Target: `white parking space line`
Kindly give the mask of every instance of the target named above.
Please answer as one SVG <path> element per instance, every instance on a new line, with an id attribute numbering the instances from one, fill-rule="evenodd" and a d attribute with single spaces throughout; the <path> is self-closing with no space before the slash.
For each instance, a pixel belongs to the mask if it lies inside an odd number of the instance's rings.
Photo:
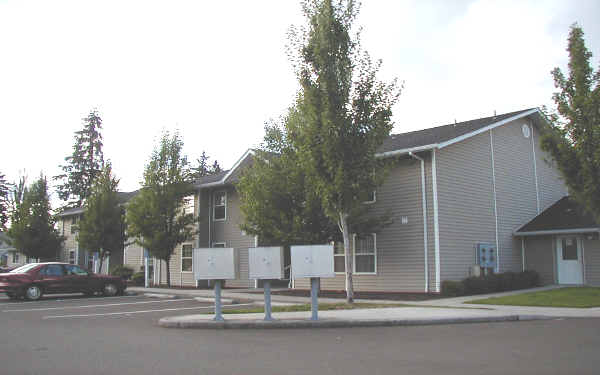
<path id="1" fill-rule="evenodd" d="M 98 307 L 106 307 L 128 305 L 142 304 L 163 303 L 170 302 L 187 301 L 191 301 L 195 298 L 190 298 L 188 299 L 181 299 L 159 300 L 148 301 L 136 302 L 125 302 L 121 303 L 101 304 L 90 305 L 76 306 L 68 306 L 54 307 L 40 308 L 24 309 L 4 310 L 1 312 L 25 312 L 42 311 L 57 310 L 80 309 Z"/>
<path id="2" fill-rule="evenodd" d="M 90 317 L 107 316 L 124 315 L 137 314 L 157 312 L 174 311 L 188 310 L 209 309 L 214 309 L 214 306 L 196 306 L 198 307 L 175 308 L 164 309 L 148 310 L 133 311 L 121 312 L 101 313 L 87 314 L 65 315 L 57 316 L 45 316 L 41 319 L 47 320 L 48 319 L 71 318 L 81 318 Z M 222 307 L 232 307 L 251 306 L 254 304 L 237 304 L 235 305 L 226 305 Z"/>
<path id="3" fill-rule="evenodd" d="M 44 299 L 45 295 L 41 300 L 33 301 L 17 301 L 9 302 L 8 298 L 6 301 L 10 304 L 20 305 L 21 304 L 43 303 L 46 302 L 66 302 L 73 301 L 91 299 L 96 297 L 86 297 L 80 294 L 76 295 L 71 295 L 65 299 L 64 297 L 55 299 L 51 297 Z M 104 299 L 108 299 L 125 298 L 140 297 L 137 295 L 123 295 L 119 296 L 112 296 L 114 297 L 103 296 L 100 298 Z"/>

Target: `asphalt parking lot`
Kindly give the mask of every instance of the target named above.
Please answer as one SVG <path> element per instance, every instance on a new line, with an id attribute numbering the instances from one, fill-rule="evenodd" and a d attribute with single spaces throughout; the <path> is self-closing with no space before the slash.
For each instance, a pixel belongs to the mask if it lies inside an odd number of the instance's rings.
<path id="1" fill-rule="evenodd" d="M 111 297 L 87 297 L 80 295 L 63 295 L 53 296 L 44 296 L 38 301 L 12 301 L 5 297 L 0 297 L 0 312 L 3 318 L 9 321 L 15 320 L 19 321 L 28 320 L 41 321 L 74 320 L 129 319 L 141 325 L 154 325 L 158 319 L 167 315 L 173 316 L 215 311 L 213 305 L 204 301 L 198 301 L 191 297 L 169 298 L 153 298 L 142 295 L 130 295 Z M 245 304 L 236 304 L 235 306 L 249 306 Z"/>
<path id="2" fill-rule="evenodd" d="M 577 319 L 435 326 L 273 330 L 202 330 L 168 329 L 157 326 L 158 319 L 167 316 L 194 314 L 213 310 L 211 304 L 190 298 L 158 299 L 141 296 L 103 297 L 49 296 L 37 302 L 12 301 L 0 296 L 0 374 L 74 374 L 145 374 L 261 374 L 390 374 L 394 373 L 429 374 L 442 372 L 446 374 L 597 374 L 600 363 L 597 353 L 600 349 L 600 319 Z"/>

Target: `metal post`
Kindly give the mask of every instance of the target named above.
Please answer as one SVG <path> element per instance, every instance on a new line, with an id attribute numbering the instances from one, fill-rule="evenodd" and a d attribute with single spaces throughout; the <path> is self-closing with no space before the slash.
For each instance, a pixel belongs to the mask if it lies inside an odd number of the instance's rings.
<path id="1" fill-rule="evenodd" d="M 319 278 L 311 278 L 311 309 L 312 313 L 311 320 L 318 320 L 318 290 Z"/>
<path id="2" fill-rule="evenodd" d="M 144 282 L 145 288 L 147 288 L 149 287 L 149 255 L 147 250 L 145 248 L 144 251 L 144 270 L 145 284 Z"/>
<path id="3" fill-rule="evenodd" d="M 215 304 L 215 316 L 213 320 L 218 321 L 224 321 L 224 319 L 222 315 L 221 294 L 221 285 L 222 281 L 220 280 L 214 280 Z"/>
<path id="4" fill-rule="evenodd" d="M 265 316 L 264 320 L 269 321 L 273 320 L 271 314 L 271 285 L 270 280 L 264 280 L 264 286 L 263 284 L 264 292 L 264 306 Z"/>

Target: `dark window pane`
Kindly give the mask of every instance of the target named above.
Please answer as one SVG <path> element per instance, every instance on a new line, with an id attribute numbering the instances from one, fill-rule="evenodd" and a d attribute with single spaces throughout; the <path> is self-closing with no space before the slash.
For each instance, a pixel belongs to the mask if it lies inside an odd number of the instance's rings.
<path id="1" fill-rule="evenodd" d="M 214 219 L 216 220 L 220 220 L 225 219 L 225 206 L 216 206 L 214 210 Z"/>
<path id="2" fill-rule="evenodd" d="M 192 245 L 183 245 L 182 250 L 182 257 L 185 258 L 191 258 L 192 256 Z"/>
<path id="3" fill-rule="evenodd" d="M 343 256 L 334 256 L 334 271 L 337 272 L 345 272 L 345 257 Z"/>
<path id="4" fill-rule="evenodd" d="M 188 258 L 184 258 L 183 260 L 182 258 L 182 271 L 187 272 L 191 272 L 192 270 L 192 259 Z"/>
<path id="5" fill-rule="evenodd" d="M 563 239 L 562 242 L 562 253 L 563 260 L 576 260 L 578 259 L 577 248 L 577 240 L 574 238 L 571 238 L 567 239 Z"/>

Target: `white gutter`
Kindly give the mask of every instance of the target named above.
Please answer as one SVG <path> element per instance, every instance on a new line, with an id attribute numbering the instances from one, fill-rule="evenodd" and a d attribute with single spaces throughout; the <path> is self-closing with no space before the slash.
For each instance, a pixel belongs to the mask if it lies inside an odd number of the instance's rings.
<path id="1" fill-rule="evenodd" d="M 438 145 L 436 144 L 428 144 L 430 145 L 419 146 L 410 148 L 402 149 L 380 153 L 376 153 L 375 156 L 377 158 L 384 158 L 401 155 L 408 154 L 412 152 L 417 152 L 421 151 L 430 150 L 438 147 Z"/>
<path id="2" fill-rule="evenodd" d="M 499 246 L 498 223 L 497 200 L 496 184 L 495 167 L 494 155 L 493 140 L 493 133 L 491 128 L 489 132 L 490 134 L 491 158 L 492 171 L 493 193 L 494 206 L 495 226 L 496 251 L 496 268 L 495 272 L 500 273 L 500 250 Z"/>
<path id="3" fill-rule="evenodd" d="M 537 231 L 519 232 L 516 231 L 512 233 L 515 236 L 532 236 L 549 235 L 572 234 L 587 233 L 596 232 L 600 232 L 600 228 L 580 228 L 578 229 L 568 229 L 546 230 Z"/>
<path id="4" fill-rule="evenodd" d="M 507 123 L 530 115 L 534 113 L 539 113 L 540 111 L 536 108 L 530 110 L 508 118 L 494 123 L 482 128 L 476 130 L 458 137 L 454 138 L 444 142 L 439 143 L 438 148 L 443 148 L 466 139 L 493 129 L 499 126 L 503 125 Z"/>
<path id="5" fill-rule="evenodd" d="M 421 176 L 422 198 L 423 221 L 424 243 L 424 260 L 425 292 L 429 292 L 429 277 L 428 266 L 429 268 L 428 259 L 428 238 L 427 215 L 426 185 L 425 172 L 425 164 L 424 159 L 416 155 L 411 152 L 407 153 L 412 157 L 420 161 L 421 169 Z"/>
<path id="6" fill-rule="evenodd" d="M 534 170 L 535 184 L 536 192 L 537 214 L 541 213 L 540 212 L 540 207 L 539 186 L 538 182 L 537 165 L 536 154 L 535 152 L 534 127 L 528 124 L 526 125 L 530 127 L 531 132 L 532 144 L 533 164 Z"/>
<path id="7" fill-rule="evenodd" d="M 522 271 L 524 272 L 526 267 L 525 254 L 525 239 L 523 236 L 521 239 L 521 244 L 522 250 L 521 248 L 522 254 Z"/>
<path id="8" fill-rule="evenodd" d="M 434 224 L 435 251 L 436 282 L 435 286 L 436 292 L 440 292 L 440 252 L 439 229 L 438 203 L 437 184 L 437 178 L 436 155 L 436 151 L 435 147 L 432 151 L 432 184 L 433 196 Z"/>

